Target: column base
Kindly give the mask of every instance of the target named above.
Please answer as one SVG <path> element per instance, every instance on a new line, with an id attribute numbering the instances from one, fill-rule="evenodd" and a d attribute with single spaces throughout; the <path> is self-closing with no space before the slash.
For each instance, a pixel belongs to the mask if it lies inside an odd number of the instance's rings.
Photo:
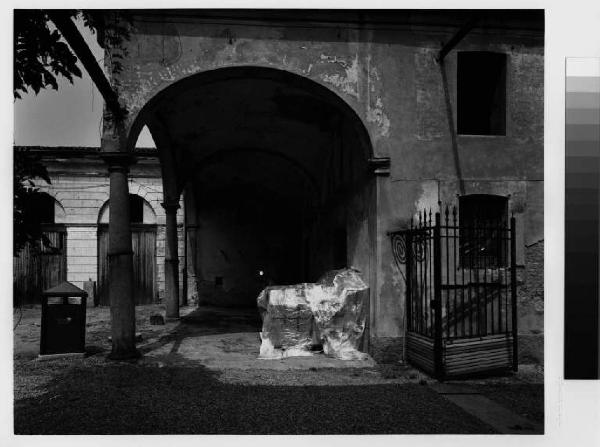
<path id="1" fill-rule="evenodd" d="M 165 317 L 165 322 L 175 322 L 181 320 L 181 317 Z"/>
<path id="2" fill-rule="evenodd" d="M 136 349 L 132 350 L 122 351 L 112 351 L 107 357 L 108 359 L 116 361 L 133 360 L 140 358 L 142 356 L 140 352 Z"/>

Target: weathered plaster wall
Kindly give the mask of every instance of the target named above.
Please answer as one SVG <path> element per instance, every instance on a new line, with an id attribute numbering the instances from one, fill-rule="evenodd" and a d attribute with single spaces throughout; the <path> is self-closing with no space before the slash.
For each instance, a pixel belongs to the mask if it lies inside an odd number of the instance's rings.
<path id="1" fill-rule="evenodd" d="M 541 46 L 527 46 L 502 42 L 512 38 L 505 36 L 494 37 L 471 35 L 460 44 L 456 50 L 487 50 L 507 53 L 507 125 L 506 136 L 457 136 L 458 157 L 464 181 L 464 194 L 495 194 L 509 197 L 509 213 L 515 216 L 517 227 L 517 263 L 520 267 L 519 279 L 519 332 L 526 353 L 522 357 L 523 361 L 543 359 L 543 227 L 543 50 Z M 409 87 L 414 89 L 405 112 L 407 140 L 391 153 L 391 182 L 384 187 L 392 198 L 389 208 L 389 223 L 392 228 L 405 228 L 411 216 L 424 209 L 439 210 L 438 201 L 451 206 L 458 205 L 457 195 L 461 193 L 455 163 L 440 67 L 435 61 L 436 48 L 426 47 L 412 49 L 413 62 L 405 73 Z M 446 58 L 446 68 L 453 118 L 456 118 L 456 52 L 451 52 Z M 404 282 L 398 266 L 392 265 L 391 272 L 382 271 L 384 278 L 389 274 L 398 280 L 393 282 L 396 296 L 404 295 Z"/>
<path id="2" fill-rule="evenodd" d="M 343 265 L 359 270 L 362 278 L 369 284 L 373 283 L 371 276 L 372 236 L 369 225 L 374 215 L 370 206 L 373 200 L 371 183 L 367 182 L 338 198 L 335 202 L 323 207 L 314 222 L 307 228 L 309 245 L 309 261 L 310 269 L 308 277 L 309 281 L 317 281 L 326 271 L 342 267 L 335 258 L 335 244 L 336 232 L 341 230 L 345 231 L 346 258 Z"/>
<path id="3" fill-rule="evenodd" d="M 380 140 L 384 147 L 392 129 L 385 108 L 385 95 L 395 95 L 392 89 L 385 90 L 384 77 L 372 59 L 380 57 L 367 48 L 365 31 L 353 30 L 338 30 L 334 28 L 295 28 L 195 23 L 153 23 L 140 21 L 133 23 L 136 29 L 127 47 L 128 54 L 123 72 L 117 76 L 122 100 L 130 111 L 129 120 L 133 120 L 145 104 L 160 91 L 176 82 L 194 74 L 223 67 L 246 66 L 256 66 L 280 69 L 308 78 L 332 90 L 351 106 L 363 120 L 373 140 Z M 381 50 L 376 54 L 386 54 Z"/>
<path id="4" fill-rule="evenodd" d="M 391 175 L 376 180 L 377 219 L 371 226 L 376 244 L 371 266 L 373 280 L 371 336 L 381 340 L 381 352 L 386 352 L 386 344 L 397 353 L 404 327 L 403 279 L 393 260 L 386 231 L 403 227 L 422 207 L 436 209 L 438 201 L 453 204 L 460 191 L 453 151 L 449 116 L 456 117 L 456 50 L 489 50 L 507 53 L 507 105 L 506 136 L 457 136 L 458 157 L 467 193 L 511 194 L 510 204 L 519 224 L 519 261 L 527 265 L 529 253 L 525 246 L 539 244 L 543 236 L 543 36 L 525 33 L 475 29 L 446 57 L 445 65 L 450 103 L 447 111 L 441 67 L 434 59 L 442 41 L 447 42 L 457 29 L 409 28 L 385 29 L 305 26 L 301 28 L 244 24 L 187 22 L 139 22 L 130 44 L 124 70 L 118 77 L 121 96 L 133 120 L 148 101 L 168 86 L 192 75 L 217 68 L 249 65 L 281 69 L 310 79 L 332 90 L 355 111 L 367 129 L 375 157 L 391 157 Z M 527 331 L 538 331 L 541 323 L 537 320 Z M 540 285 L 538 280 L 535 287 L 539 296 Z"/>

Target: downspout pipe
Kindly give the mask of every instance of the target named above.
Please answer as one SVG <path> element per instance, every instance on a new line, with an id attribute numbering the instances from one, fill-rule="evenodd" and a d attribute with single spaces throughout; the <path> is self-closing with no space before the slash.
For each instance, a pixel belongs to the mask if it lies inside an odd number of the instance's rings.
<path id="1" fill-rule="evenodd" d="M 469 19 L 447 43 L 441 49 L 436 59 L 440 66 L 447 114 L 453 152 L 453 156 L 456 174 L 459 182 L 459 190 L 461 195 L 465 195 L 465 187 L 460 162 L 454 116 L 452 106 L 444 60 L 446 55 L 473 29 L 479 19 L 476 14 Z"/>
<path id="2" fill-rule="evenodd" d="M 437 59 L 438 62 L 442 63 L 445 57 L 476 25 L 479 19 L 478 15 L 473 15 L 442 48 L 438 54 Z"/>

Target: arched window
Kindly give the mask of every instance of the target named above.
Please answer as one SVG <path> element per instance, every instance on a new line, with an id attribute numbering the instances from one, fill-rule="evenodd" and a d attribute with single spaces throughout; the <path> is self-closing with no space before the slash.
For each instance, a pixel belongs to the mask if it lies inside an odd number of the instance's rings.
<path id="1" fill-rule="evenodd" d="M 482 194 L 473 194 L 459 197 L 459 222 L 461 230 L 460 241 L 461 266 L 475 268 L 489 268 L 507 266 L 508 241 L 506 237 L 508 225 L 508 198 L 502 196 Z"/>
<path id="2" fill-rule="evenodd" d="M 130 222 L 133 224 L 156 224 L 156 216 L 154 211 L 149 203 L 141 197 L 135 194 L 129 194 L 130 210 Z M 106 201 L 100 209 L 98 221 L 101 224 L 108 224 L 109 220 L 109 201 Z"/>
<path id="3" fill-rule="evenodd" d="M 145 304 L 154 303 L 157 298 L 156 291 L 156 215 L 151 205 L 143 198 L 134 194 L 129 194 L 130 212 L 130 221 L 132 248 L 135 260 L 133 264 L 134 286 L 133 294 L 136 304 Z M 109 239 L 109 201 L 107 200 L 100 209 L 98 223 L 98 232 L 97 259 L 98 273 L 97 298 L 100 305 L 109 305 L 108 285 L 109 257 L 108 253 Z"/>

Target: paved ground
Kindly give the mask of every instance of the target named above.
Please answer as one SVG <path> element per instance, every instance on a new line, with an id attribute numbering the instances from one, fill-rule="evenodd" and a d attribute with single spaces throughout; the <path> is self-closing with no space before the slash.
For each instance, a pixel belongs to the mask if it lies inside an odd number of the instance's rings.
<path id="1" fill-rule="evenodd" d="M 514 412 L 511 407 L 501 405 L 490 399 L 473 387 L 462 384 L 442 383 L 433 383 L 430 387 L 441 396 L 448 400 L 495 429 L 500 433 L 505 434 L 540 434 L 544 432 L 543 421 L 538 423 Z"/>
<path id="2" fill-rule="evenodd" d="M 184 307 L 181 321 L 159 326 L 149 325 L 149 316 L 162 311 L 158 306 L 140 306 L 137 310 L 137 326 L 142 338 L 138 346 L 144 357 L 133 363 L 113 363 L 104 357 L 110 351 L 109 332 L 109 312 L 107 308 L 88 309 L 86 346 L 89 354 L 83 359 L 36 361 L 39 350 L 39 309 L 25 309 L 15 330 L 15 433 L 53 433 L 270 433 L 496 433 L 495 429 L 453 403 L 431 387 L 435 383 L 425 375 L 407 366 L 377 366 L 372 360 L 347 362 L 320 356 L 280 360 L 258 360 L 258 315 L 252 310 L 238 311 L 210 308 L 199 310 Z M 517 376 L 464 382 L 480 395 L 505 406 L 516 407 L 521 416 L 543 422 L 543 371 L 524 367 Z"/>

